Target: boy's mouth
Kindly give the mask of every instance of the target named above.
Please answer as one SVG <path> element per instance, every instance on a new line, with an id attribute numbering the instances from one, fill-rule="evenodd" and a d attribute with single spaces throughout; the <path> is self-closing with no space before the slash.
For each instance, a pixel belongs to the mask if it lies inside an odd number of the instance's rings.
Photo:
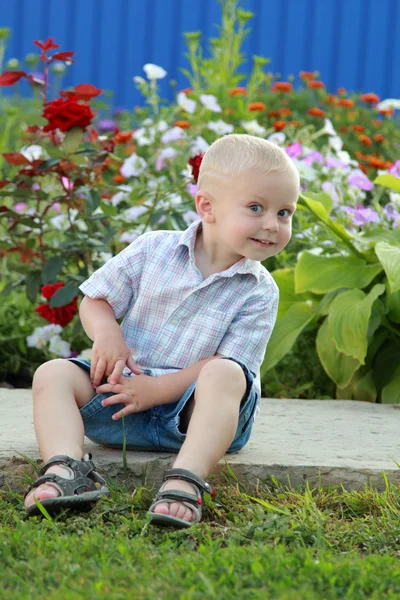
<path id="1" fill-rule="evenodd" d="M 251 240 L 256 242 L 257 243 L 261 244 L 266 247 L 274 244 L 274 243 L 267 240 L 262 240 L 254 238 L 250 238 Z"/>

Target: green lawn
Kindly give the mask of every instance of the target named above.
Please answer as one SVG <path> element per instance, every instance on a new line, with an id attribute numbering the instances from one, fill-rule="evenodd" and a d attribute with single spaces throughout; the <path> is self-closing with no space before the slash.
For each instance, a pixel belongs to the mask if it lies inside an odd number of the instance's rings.
<path id="1" fill-rule="evenodd" d="M 224 486 L 218 486 L 215 501 L 207 500 L 202 523 L 188 530 L 160 529 L 148 523 L 145 512 L 154 491 L 144 485 L 131 494 L 127 482 L 111 483 L 112 497 L 102 499 L 90 513 L 48 520 L 37 517 L 28 520 L 24 513 L 22 495 L 9 491 L 0 491 L 0 600 L 33 598 L 146 599 L 183 599 L 224 598 L 301 600 L 400 598 L 400 490 L 386 482 L 386 491 L 379 493 L 366 486 L 362 492 L 347 492 L 342 488 L 298 489 L 276 483 L 272 488 L 262 484 L 251 496 L 229 476 Z"/>

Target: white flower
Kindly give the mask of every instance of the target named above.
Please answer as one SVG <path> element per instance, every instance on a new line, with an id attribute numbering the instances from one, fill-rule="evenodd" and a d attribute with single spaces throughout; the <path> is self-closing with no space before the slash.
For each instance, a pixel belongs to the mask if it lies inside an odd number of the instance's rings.
<path id="1" fill-rule="evenodd" d="M 160 132 L 163 132 L 167 130 L 169 126 L 168 127 L 168 123 L 165 120 L 161 119 L 156 125 L 156 130 Z"/>
<path id="2" fill-rule="evenodd" d="M 296 166 L 299 172 L 300 178 L 305 180 L 308 181 L 312 181 L 316 179 L 316 171 L 309 165 L 308 165 L 302 161 L 299 161 L 295 159 L 292 159 Z"/>
<path id="3" fill-rule="evenodd" d="M 197 103 L 193 100 L 189 99 L 184 92 L 181 92 L 177 94 L 177 103 L 182 109 L 191 114 L 193 114 L 195 111 Z"/>
<path id="4" fill-rule="evenodd" d="M 128 221 L 134 221 L 140 216 L 143 214 L 148 212 L 147 208 L 142 205 L 138 206 L 135 206 L 125 210 L 123 213 L 123 218 Z"/>
<path id="5" fill-rule="evenodd" d="M 260 125 L 256 119 L 249 121 L 241 121 L 241 125 L 246 132 L 252 135 L 257 135 L 261 136 L 266 134 L 266 129 Z"/>
<path id="6" fill-rule="evenodd" d="M 41 146 L 37 145 L 29 145 L 31 146 L 26 146 L 21 149 L 20 153 L 31 162 L 34 160 L 38 160 L 43 154 L 43 150 Z"/>
<path id="7" fill-rule="evenodd" d="M 139 146 L 150 145 L 154 140 L 154 134 L 153 130 L 148 130 L 142 127 L 138 129 L 132 134 L 132 138 L 136 141 Z"/>
<path id="8" fill-rule="evenodd" d="M 113 257 L 113 254 L 108 252 L 97 252 L 95 251 L 92 256 L 92 260 L 96 260 L 104 264 L 105 263 Z"/>
<path id="9" fill-rule="evenodd" d="M 228 124 L 222 120 L 221 120 L 214 122 L 215 121 L 210 121 L 207 125 L 209 129 L 213 131 L 219 135 L 224 135 L 230 133 L 232 133 L 234 129 L 233 125 Z"/>
<path id="10" fill-rule="evenodd" d="M 337 158 L 343 162 L 349 165 L 352 165 L 357 166 L 358 164 L 358 162 L 352 159 L 351 160 L 350 154 L 346 151 L 338 151 L 337 154 Z"/>
<path id="11" fill-rule="evenodd" d="M 282 132 L 278 132 L 271 134 L 267 139 L 271 142 L 279 146 L 281 146 L 284 142 L 286 138 L 285 134 Z"/>
<path id="12" fill-rule="evenodd" d="M 313 247 L 308 249 L 307 249 L 309 254 L 310 253 L 315 255 L 319 255 L 323 252 L 323 248 L 319 247 Z"/>
<path id="13" fill-rule="evenodd" d="M 174 141 L 181 139 L 184 135 L 182 128 L 178 127 L 173 127 L 165 132 L 161 138 L 162 143 L 167 144 Z"/>
<path id="14" fill-rule="evenodd" d="M 158 154 L 156 160 L 156 170 L 159 171 L 163 169 L 166 165 L 166 161 L 176 157 L 178 151 L 171 147 L 167 147 L 158 152 Z"/>
<path id="15" fill-rule="evenodd" d="M 343 142 L 342 139 L 338 136 L 330 136 L 328 142 L 331 147 L 337 152 L 339 152 L 341 151 L 343 146 Z"/>
<path id="16" fill-rule="evenodd" d="M 146 75 L 149 80 L 155 80 L 164 78 L 167 74 L 167 72 L 161 67 L 157 65 L 150 63 L 148 63 L 144 65 L 143 70 L 145 71 Z"/>
<path id="17" fill-rule="evenodd" d="M 325 118 L 324 123 L 323 131 L 327 134 L 331 136 L 337 136 L 337 134 L 334 128 L 332 123 L 329 119 Z"/>
<path id="18" fill-rule="evenodd" d="M 117 206 L 121 201 L 129 198 L 130 192 L 131 192 L 133 188 L 131 186 L 127 186 L 121 185 L 118 189 L 122 190 L 111 197 L 111 202 L 113 206 Z"/>
<path id="19" fill-rule="evenodd" d="M 133 230 L 129 230 L 122 233 L 119 239 L 120 242 L 126 242 L 131 243 L 140 235 L 137 231 Z"/>
<path id="20" fill-rule="evenodd" d="M 71 352 L 71 347 L 70 343 L 62 339 L 58 336 L 53 336 L 50 341 L 49 348 L 50 352 L 62 357 L 66 358 L 70 356 Z"/>
<path id="21" fill-rule="evenodd" d="M 202 136 L 197 136 L 193 142 L 190 148 L 192 155 L 200 154 L 204 154 L 207 150 L 209 148 L 209 144 L 206 141 Z"/>
<path id="22" fill-rule="evenodd" d="M 92 348 L 88 348 L 81 351 L 81 352 L 77 357 L 77 358 L 86 360 L 91 361 Z"/>
<path id="23" fill-rule="evenodd" d="M 145 159 L 139 156 L 135 152 L 131 156 L 126 159 L 120 169 L 120 173 L 125 177 L 133 177 L 131 176 L 137 177 L 144 172 L 147 166 Z"/>
<path id="24" fill-rule="evenodd" d="M 200 95 L 200 102 L 209 110 L 215 112 L 222 112 L 222 108 L 219 105 L 217 99 L 214 95 L 205 94 L 201 94 L 203 95 Z"/>
<path id="25" fill-rule="evenodd" d="M 63 213 L 55 216 L 50 219 L 50 221 L 56 229 L 62 231 L 66 230 L 69 226 L 70 222 L 75 223 L 80 231 L 85 232 L 88 230 L 87 226 L 85 222 L 78 218 L 76 218 L 80 216 L 80 212 L 76 209 L 70 209 L 69 214 L 69 219 L 67 213 Z"/>
<path id="26" fill-rule="evenodd" d="M 146 82 L 144 78 L 140 76 L 136 76 L 132 78 L 134 82 L 135 83 L 140 86 L 141 85 L 145 84 Z"/>
<path id="27" fill-rule="evenodd" d="M 39 349 L 43 349 L 53 336 L 59 335 L 63 328 L 59 325 L 52 324 L 42 327 L 37 327 L 31 335 L 26 338 L 28 347 L 35 347 Z"/>
<path id="28" fill-rule="evenodd" d="M 400 110 L 400 99 L 386 99 L 382 101 L 376 106 L 377 111 L 378 110 L 384 110 L 392 108 L 396 110 Z"/>
<path id="29" fill-rule="evenodd" d="M 161 175 L 156 178 L 148 179 L 147 183 L 147 187 L 152 190 L 157 190 L 155 189 L 160 188 L 161 185 L 167 181 L 167 177 L 165 175 Z M 147 201 L 143 204 L 150 206 L 152 205 L 152 201 Z"/>

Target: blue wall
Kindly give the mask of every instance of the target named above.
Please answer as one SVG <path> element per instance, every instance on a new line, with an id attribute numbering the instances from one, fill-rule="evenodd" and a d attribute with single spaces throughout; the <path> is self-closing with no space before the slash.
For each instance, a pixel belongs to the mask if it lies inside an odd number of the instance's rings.
<path id="1" fill-rule="evenodd" d="M 76 63 L 71 66 L 62 87 L 84 83 L 91 83 L 103 89 L 114 90 L 114 105 L 130 108 L 141 103 L 141 98 L 132 80 L 135 75 L 144 76 L 143 63 L 152 62 L 163 66 L 168 72 L 161 88 L 164 97 L 171 98 L 173 94 L 168 79 L 177 79 L 177 90 L 189 85 L 179 68 L 188 66 L 183 32 L 201 30 L 206 48 L 208 38 L 217 35 L 216 25 L 221 23 L 221 9 L 217 0 L 0 0 L 0 27 L 9 27 L 12 31 L 5 58 L 23 58 L 26 54 L 40 50 L 32 44 L 35 39 L 44 40 L 52 36 L 63 51 L 74 51 Z M 249 24 L 251 30 L 244 47 L 246 57 L 256 54 L 269 57 L 272 61 L 266 69 L 282 75 L 284 80 L 289 74 L 297 75 L 300 70 L 319 70 L 329 90 L 341 87 L 356 91 L 374 91 L 383 99 L 389 97 L 400 98 L 400 0 L 242 0 L 239 6 L 256 14 Z"/>

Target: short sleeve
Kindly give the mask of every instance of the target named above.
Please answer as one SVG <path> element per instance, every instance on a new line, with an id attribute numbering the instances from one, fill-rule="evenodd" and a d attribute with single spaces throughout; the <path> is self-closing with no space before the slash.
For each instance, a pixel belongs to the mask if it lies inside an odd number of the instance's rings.
<path id="1" fill-rule="evenodd" d="M 279 291 L 274 289 L 274 293 L 266 303 L 265 298 L 259 297 L 257 299 L 251 298 L 246 302 L 232 321 L 216 352 L 231 357 L 243 362 L 252 371 L 254 375 L 257 375 L 265 356 L 266 348 L 273 330 L 276 320 L 279 301 Z"/>
<path id="2" fill-rule="evenodd" d="M 127 311 L 129 307 L 135 300 L 137 296 L 141 277 L 146 257 L 146 250 L 147 236 L 144 234 L 137 238 L 128 246 L 114 257 L 110 259 L 99 269 L 80 285 L 79 288 L 84 294 L 93 299 L 102 299 L 106 300 L 113 310 L 116 318 L 122 317 Z"/>

